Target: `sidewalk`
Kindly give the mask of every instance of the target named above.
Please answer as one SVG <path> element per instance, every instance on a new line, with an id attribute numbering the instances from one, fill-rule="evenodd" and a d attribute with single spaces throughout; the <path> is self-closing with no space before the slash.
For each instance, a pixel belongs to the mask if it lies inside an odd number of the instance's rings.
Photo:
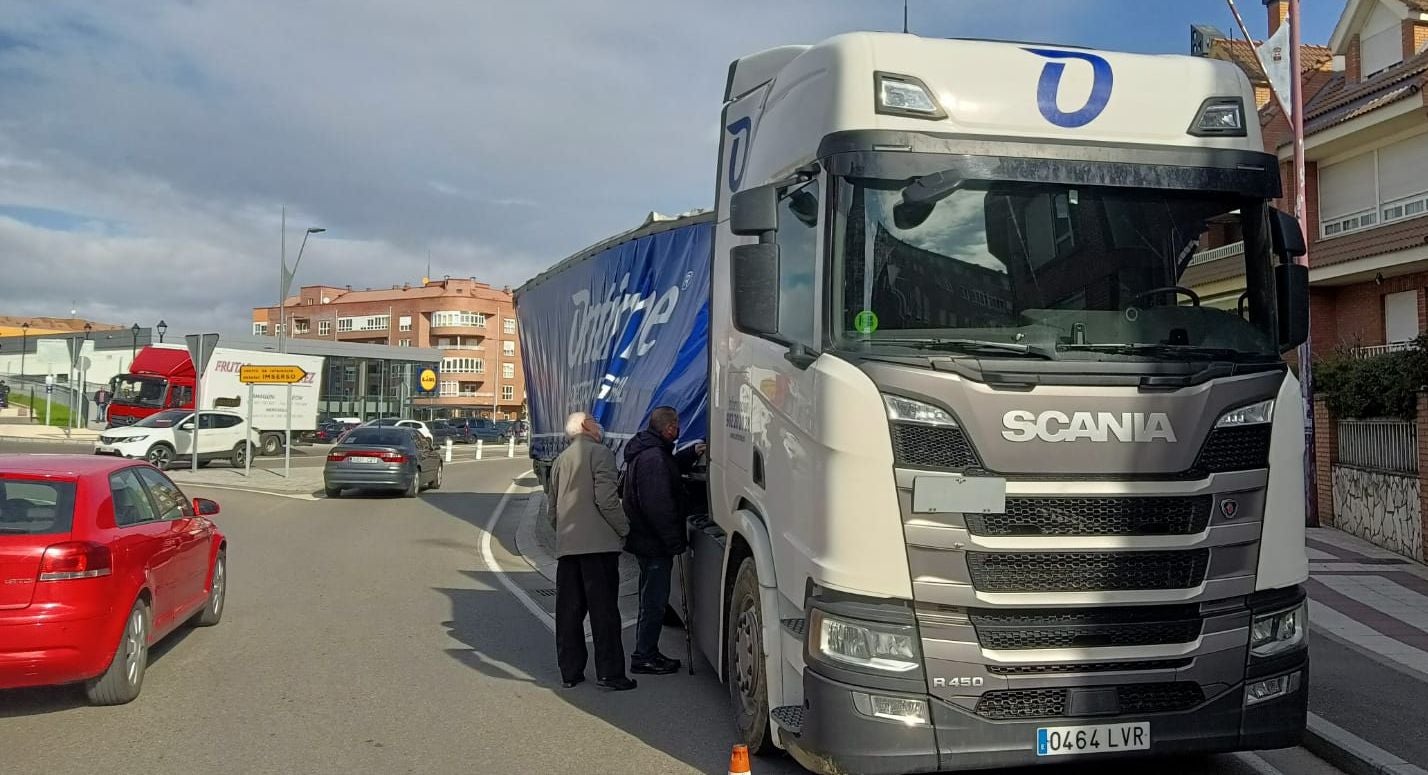
<path id="1" fill-rule="evenodd" d="M 515 538 L 517 552 L 554 587 L 556 578 L 555 535 L 545 515 L 547 501 L 543 493 L 538 489 L 526 496 L 523 504 L 517 504 L 519 517 Z M 620 596 L 619 603 L 622 621 L 628 627 L 638 618 L 638 566 L 634 556 L 623 552 L 620 557 Z M 548 598 L 550 613 L 554 613 L 554 596 Z M 671 602 L 677 605 L 677 591 L 672 590 Z"/>
<path id="2" fill-rule="evenodd" d="M 1340 746 L 1320 732 L 1332 738 L 1334 726 L 1381 749 L 1375 756 L 1382 771 L 1410 773 L 1424 770 L 1389 768 L 1395 760 L 1428 767 L 1428 735 L 1424 735 L 1423 722 L 1428 716 L 1428 567 L 1382 549 L 1352 535 L 1328 528 L 1309 529 L 1311 653 L 1310 690 L 1311 734 L 1307 747 L 1342 767 Z M 1316 727 L 1312 715 L 1329 724 Z"/>

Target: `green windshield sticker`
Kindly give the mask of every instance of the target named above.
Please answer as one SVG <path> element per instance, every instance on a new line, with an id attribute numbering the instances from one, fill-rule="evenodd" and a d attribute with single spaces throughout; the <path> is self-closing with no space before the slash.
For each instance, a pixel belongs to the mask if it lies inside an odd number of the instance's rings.
<path id="1" fill-rule="evenodd" d="M 873 333 L 877 330 L 879 323 L 876 313 L 870 310 L 863 310 L 856 315 L 854 319 L 854 326 L 855 330 L 862 334 L 869 335 Z"/>

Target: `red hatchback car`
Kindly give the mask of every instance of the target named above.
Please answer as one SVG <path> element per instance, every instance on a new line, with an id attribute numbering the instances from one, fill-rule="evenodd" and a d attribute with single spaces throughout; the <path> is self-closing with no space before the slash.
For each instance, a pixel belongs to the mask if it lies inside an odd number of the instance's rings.
<path id="1" fill-rule="evenodd" d="M 201 498 L 189 500 L 169 478 L 146 463 L 103 456 L 0 455 L 0 689 L 83 682 L 89 701 L 100 705 L 122 704 L 135 698 L 141 690 L 150 646 L 188 621 L 207 627 L 218 623 L 223 612 L 226 587 L 226 537 L 209 518 L 219 512 L 218 503 Z"/>

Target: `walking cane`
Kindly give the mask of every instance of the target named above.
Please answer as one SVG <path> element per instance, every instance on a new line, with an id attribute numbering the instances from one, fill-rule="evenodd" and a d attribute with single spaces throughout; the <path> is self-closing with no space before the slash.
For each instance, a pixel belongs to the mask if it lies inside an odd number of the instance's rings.
<path id="1" fill-rule="evenodd" d="M 690 615 L 690 600 L 691 590 L 687 573 L 687 560 L 690 552 L 687 552 L 679 557 L 679 568 L 682 593 L 681 598 L 688 662 L 688 675 L 694 675 L 694 652 L 692 642 L 692 632 L 693 622 Z"/>

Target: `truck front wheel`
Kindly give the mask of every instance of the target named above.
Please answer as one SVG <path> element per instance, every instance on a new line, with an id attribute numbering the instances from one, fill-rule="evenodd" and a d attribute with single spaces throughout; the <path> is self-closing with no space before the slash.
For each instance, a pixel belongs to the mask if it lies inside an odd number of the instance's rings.
<path id="1" fill-rule="evenodd" d="M 744 559 L 738 569 L 730 600 L 726 640 L 726 674 L 736 722 L 740 737 L 752 753 L 760 755 L 774 752 L 774 747 L 769 727 L 769 710 L 759 584 L 754 560 L 750 557 Z"/>
<path id="2" fill-rule="evenodd" d="M 267 456 L 275 456 L 281 452 L 283 447 L 283 440 L 281 435 L 272 433 L 262 434 L 260 442 L 262 455 Z"/>

